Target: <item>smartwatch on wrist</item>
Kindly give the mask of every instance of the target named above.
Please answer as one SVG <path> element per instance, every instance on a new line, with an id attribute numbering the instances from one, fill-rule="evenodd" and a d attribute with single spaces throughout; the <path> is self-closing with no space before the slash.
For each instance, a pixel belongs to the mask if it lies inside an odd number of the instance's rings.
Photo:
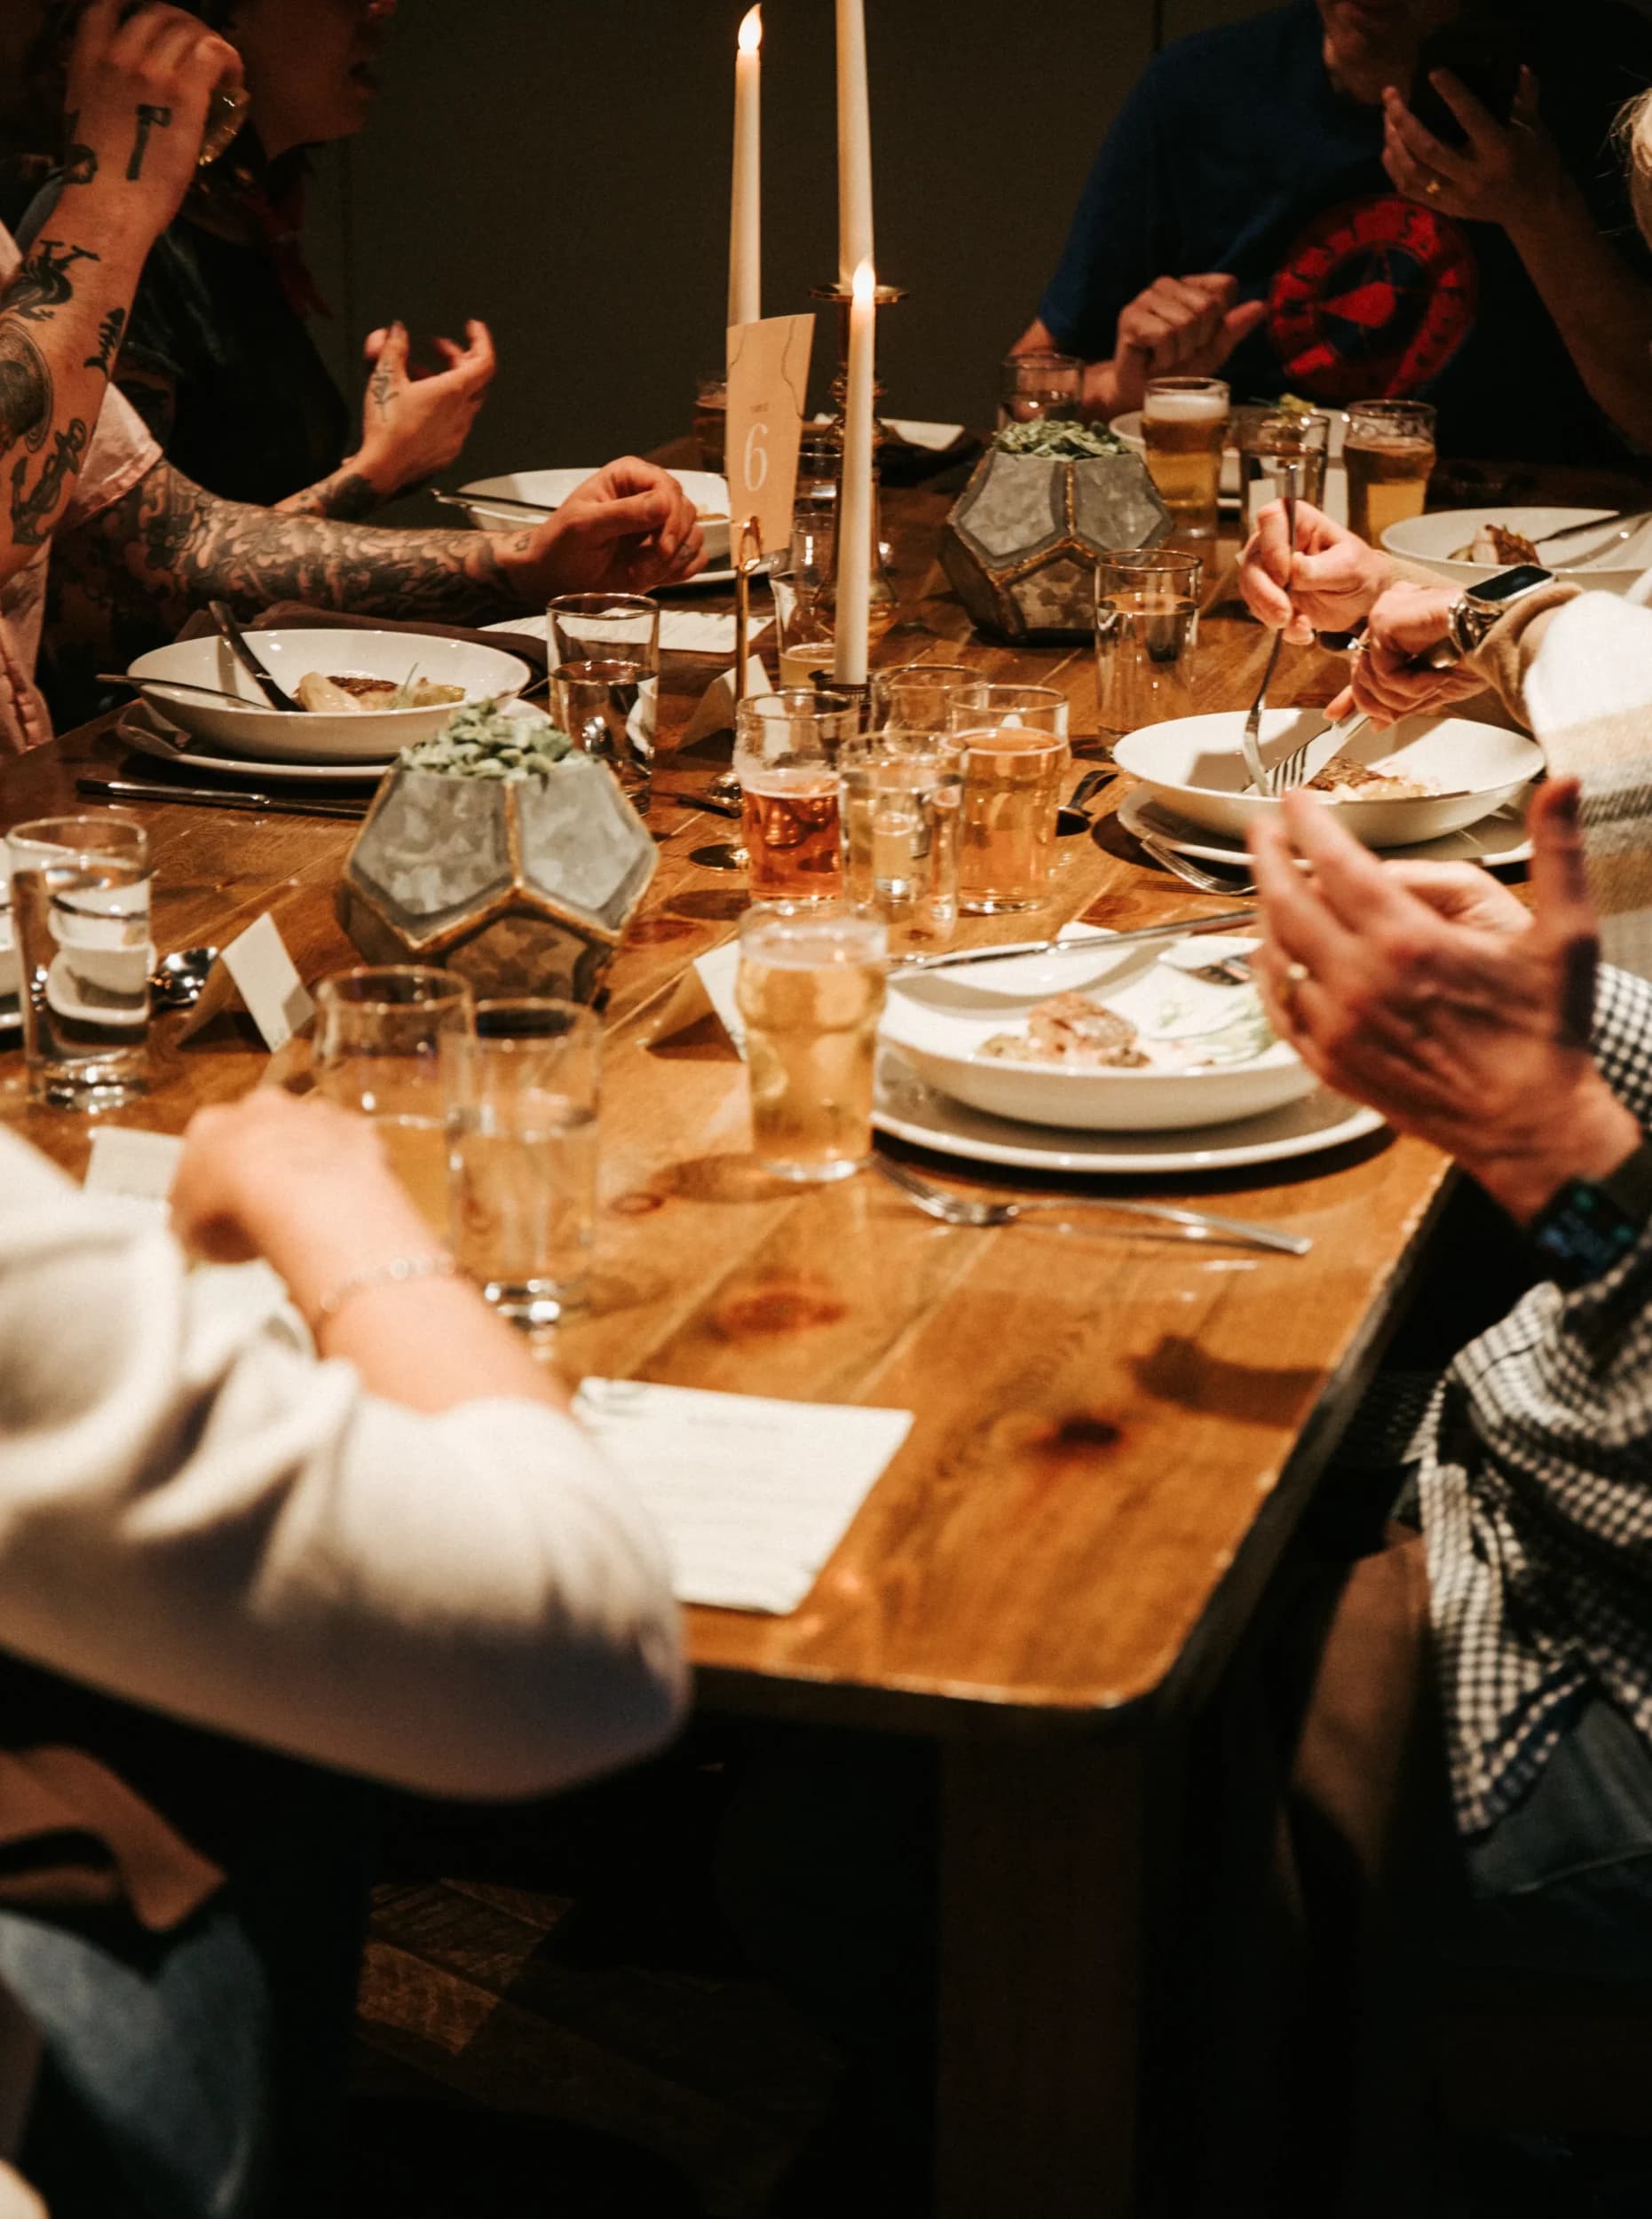
<path id="1" fill-rule="evenodd" d="M 1456 601 L 1448 615 L 1448 638 L 1427 659 L 1433 667 L 1443 667 L 1471 656 L 1513 604 L 1553 581 L 1553 573 L 1535 565 L 1522 565 L 1503 573 L 1469 589 Z"/>
<path id="2" fill-rule="evenodd" d="M 1652 1144 L 1644 1141 L 1623 1163 L 1602 1181 L 1574 1179 L 1565 1183 L 1530 1224 L 1528 1236 L 1555 1282 L 1566 1288 L 1580 1287 L 1609 1272 L 1632 1250 L 1652 1223 Z"/>

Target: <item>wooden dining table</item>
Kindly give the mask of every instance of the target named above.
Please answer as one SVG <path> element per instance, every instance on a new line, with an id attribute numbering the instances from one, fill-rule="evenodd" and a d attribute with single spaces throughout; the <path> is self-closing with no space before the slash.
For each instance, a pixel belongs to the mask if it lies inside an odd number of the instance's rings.
<path id="1" fill-rule="evenodd" d="M 913 1429 L 800 1607 L 784 1616 L 696 1607 L 686 1614 L 700 1705 L 712 1711 L 920 1736 L 938 1749 L 940 1952 L 936 2208 L 946 2219 L 1097 2219 L 1137 2209 L 1141 2030 L 1154 1969 L 1147 1938 L 1165 1815 L 1175 1804 L 1186 1723 L 1222 1671 L 1417 1280 L 1449 1174 L 1435 1149 L 1385 1132 L 1323 1154 L 1222 1176 L 1135 1178 L 1112 1189 L 1201 1203 L 1311 1238 L 1300 1258 L 1166 1238 L 1119 1219 L 1075 1235 L 937 1224 L 872 1175 L 811 1191 L 765 1178 L 750 1157 L 745 1069 L 710 1015 L 668 1023 L 691 961 L 731 936 L 747 897 L 742 876 L 700 860 L 731 827 L 686 801 L 726 764 L 729 741 L 673 747 L 714 667 L 668 666 L 651 826 L 660 868 L 611 973 L 606 1014 L 598 1250 L 592 1306 L 554 1350 L 566 1371 L 914 1412 Z M 334 917 L 334 892 L 354 827 L 296 813 L 261 817 L 156 800 L 138 809 L 153 841 L 157 945 L 221 944 L 267 911 L 308 982 L 357 959 Z M 882 663 L 938 659 L 1061 688 L 1070 699 L 1076 777 L 1103 758 L 1092 657 L 1084 644 L 1011 647 L 976 640 L 937 561 L 949 491 L 885 494 L 903 620 L 879 646 Z M 1062 840 L 1049 904 L 1040 916 L 967 922 L 968 939 L 1008 940 L 1077 918 L 1123 928 L 1221 907 L 1149 863 L 1113 817 L 1123 778 L 1103 788 L 1090 832 Z M 154 1023 L 150 1091 L 117 1121 L 177 1133 L 202 1104 L 234 1096 L 268 1077 L 270 1058 L 230 1019 L 182 1046 L 174 1016 Z M 107 722 L 63 735 L 0 773 L 0 825 L 82 807 L 76 777 L 118 768 L 126 753 Z M 1195 692 L 1203 708 L 1248 701 L 1266 643 L 1236 599 L 1230 541 L 1208 578 Z M 20 1052 L 0 1053 L 0 1115 L 77 1175 L 86 1165 L 92 1122 L 28 1102 Z M 1345 665 L 1315 648 L 1284 652 L 1272 697 L 1281 703 L 1327 700 Z M 960 1187 L 1050 1186 L 1038 1176 L 918 1158 Z"/>

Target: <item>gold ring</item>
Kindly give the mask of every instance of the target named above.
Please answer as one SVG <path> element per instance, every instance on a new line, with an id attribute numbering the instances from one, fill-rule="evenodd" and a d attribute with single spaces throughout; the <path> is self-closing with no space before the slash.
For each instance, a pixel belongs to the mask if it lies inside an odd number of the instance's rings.
<path id="1" fill-rule="evenodd" d="M 1437 200 L 1444 190 L 1443 181 L 1436 177 L 1430 177 L 1426 181 L 1423 188 L 1426 195 L 1431 200 Z"/>
<path id="2" fill-rule="evenodd" d="M 1287 964 L 1284 971 L 1279 999 L 1287 1017 L 1294 1017 L 1296 994 L 1300 986 L 1311 978 L 1311 974 L 1308 967 L 1300 961 L 1292 960 Z"/>

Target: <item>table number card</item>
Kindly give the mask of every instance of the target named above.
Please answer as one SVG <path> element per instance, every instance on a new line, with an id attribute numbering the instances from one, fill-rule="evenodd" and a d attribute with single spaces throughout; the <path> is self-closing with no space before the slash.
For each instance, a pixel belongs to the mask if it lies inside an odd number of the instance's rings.
<path id="1" fill-rule="evenodd" d="M 180 1138 L 136 1127 L 99 1126 L 92 1133 L 90 1160 L 83 1181 L 85 1190 L 146 1204 L 158 1212 L 165 1208 L 184 1146 Z"/>
<path id="2" fill-rule="evenodd" d="M 727 365 L 726 470 L 729 488 L 731 550 L 738 560 L 742 526 L 749 518 L 756 521 L 763 552 L 772 555 L 789 547 L 803 413 L 815 324 L 812 314 L 773 318 L 729 327 Z"/>
<path id="3" fill-rule="evenodd" d="M 249 1015 L 267 1048 L 275 1054 L 307 1027 L 314 1013 L 314 1002 L 301 980 L 273 918 L 267 912 L 219 952 L 200 996 L 178 1035 L 179 1042 L 191 1038 L 225 1012 L 241 1007 Z"/>

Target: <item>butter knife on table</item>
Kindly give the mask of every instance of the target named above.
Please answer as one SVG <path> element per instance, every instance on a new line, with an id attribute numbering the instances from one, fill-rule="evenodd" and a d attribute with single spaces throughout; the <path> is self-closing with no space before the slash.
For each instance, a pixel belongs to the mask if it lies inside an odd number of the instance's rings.
<path id="1" fill-rule="evenodd" d="M 367 814 L 368 803 L 277 795 L 246 789 L 218 789 L 143 783 L 83 776 L 75 781 L 81 794 L 115 802 L 167 802 L 250 813 L 315 816 L 360 821 Z"/>

